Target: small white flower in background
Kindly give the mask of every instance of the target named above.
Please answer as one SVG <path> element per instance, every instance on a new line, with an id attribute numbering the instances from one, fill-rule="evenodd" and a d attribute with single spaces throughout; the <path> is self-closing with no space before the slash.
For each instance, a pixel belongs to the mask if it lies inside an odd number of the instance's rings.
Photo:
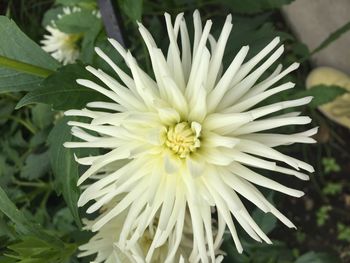
<path id="1" fill-rule="evenodd" d="M 50 25 L 46 26 L 46 30 L 51 34 L 46 34 L 41 42 L 43 50 L 49 53 L 57 60 L 65 65 L 74 63 L 78 59 L 80 52 L 80 48 L 78 43 L 81 39 L 83 35 L 79 33 L 77 34 L 70 34 L 60 31 L 56 26 L 53 20 Z M 59 14 L 56 18 L 60 19 L 64 16 L 74 13 L 81 12 L 81 8 L 75 7 L 63 7 L 63 14 Z M 101 17 L 99 10 L 93 10 L 92 14 L 99 18 Z"/>
<path id="2" fill-rule="evenodd" d="M 54 21 L 52 21 L 51 25 L 46 26 L 46 30 L 51 34 L 44 35 L 44 39 L 40 42 L 42 45 L 43 50 L 49 53 L 58 61 L 63 63 L 63 65 L 70 64 L 75 62 L 79 56 L 80 52 L 79 48 L 77 44 L 78 40 L 80 40 L 81 36 L 80 34 L 70 34 L 60 31 L 55 25 Z M 66 6 L 63 10 L 63 14 L 59 14 L 57 17 L 60 19 L 65 15 L 69 15 L 69 14 L 82 11 L 77 7 L 70 8 Z"/>
<path id="3" fill-rule="evenodd" d="M 156 228 L 144 262 L 150 262 L 156 248 L 164 245 L 175 235 L 178 239 L 184 230 L 185 213 L 190 217 L 193 232 L 192 249 L 188 262 L 215 262 L 217 251 L 227 226 L 239 253 L 243 251 L 232 216 L 254 240 L 272 243 L 251 217 L 242 202 L 240 196 L 246 198 L 263 211 L 272 213 L 288 227 L 296 227 L 265 198 L 255 185 L 268 188 L 296 197 L 303 196 L 303 192 L 285 186 L 258 173 L 255 168 L 269 170 L 275 176 L 279 174 L 294 176 L 307 181 L 309 176 L 300 171 L 314 172 L 313 168 L 304 162 L 281 153 L 274 148 L 278 146 L 296 143 L 315 143 L 310 137 L 317 132 L 317 128 L 294 134 L 282 134 L 266 131 L 271 129 L 291 125 L 307 125 L 311 119 L 296 112 L 271 115 L 285 109 L 310 103 L 310 97 L 260 106 L 255 106 L 274 94 L 294 87 L 294 83 L 275 84 L 298 66 L 297 62 L 283 70 L 280 64 L 271 75 L 262 80 L 261 76 L 283 53 L 283 46 L 278 47 L 280 40 L 276 38 L 251 59 L 247 60 L 248 46 L 243 46 L 226 70 L 222 70 L 222 62 L 226 43 L 232 28 L 231 15 L 227 17 L 221 33 L 217 41 L 209 34 L 212 23 L 209 19 L 203 29 L 199 12 L 194 11 L 194 41 L 192 47 L 183 14 L 178 14 L 173 25 L 169 14 L 164 14 L 170 43 L 165 56 L 144 26 L 139 23 L 139 30 L 147 46 L 152 64 L 154 79 L 144 72 L 130 52 L 125 50 L 115 40 L 109 40 L 124 59 L 131 72 L 131 77 L 97 47 L 96 53 L 108 63 L 118 76 L 118 80 L 99 69 L 87 67 L 89 71 L 103 82 L 105 87 L 86 79 L 76 80 L 79 84 L 105 94 L 112 102 L 92 102 L 87 105 L 88 109 L 66 111 L 66 115 L 87 117 L 92 120 L 88 122 L 71 121 L 72 134 L 84 142 L 66 142 L 65 146 L 71 148 L 91 147 L 104 149 L 104 154 L 76 159 L 78 163 L 91 166 L 79 179 L 78 184 L 89 182 L 79 199 L 78 205 L 83 206 L 92 201 L 86 212 L 92 214 L 119 196 L 121 200 L 96 220 L 91 227 L 92 231 L 99 231 L 105 227 L 113 227 L 113 223 L 124 211 L 128 211 L 118 241 L 119 247 L 133 247 L 152 226 Z M 212 228 L 213 220 L 217 220 L 217 231 Z M 158 223 L 154 226 L 154 218 L 158 218 Z M 180 247 L 177 242 L 171 249 Z M 170 257 L 163 262 L 172 262 Z M 206 47 L 209 40 L 210 50 Z"/>
<path id="4" fill-rule="evenodd" d="M 56 28 L 51 26 L 47 26 L 46 29 L 51 35 L 44 35 L 44 40 L 41 41 L 42 47 L 45 51 L 49 53 L 58 61 L 63 63 L 63 65 L 70 64 L 74 63 L 79 56 L 80 51 L 78 45 L 77 47 L 77 42 L 80 38 L 80 36 L 76 34 L 69 34 L 62 32 Z"/>
<path id="5" fill-rule="evenodd" d="M 93 262 L 100 263 L 100 262 L 111 263 L 121 262 L 124 263 L 136 263 L 145 262 L 145 258 L 150 247 L 156 231 L 156 223 L 158 219 L 157 217 L 150 226 L 146 229 L 141 238 L 138 238 L 137 242 L 130 247 L 126 248 L 121 247 L 118 242 L 120 235 L 123 235 L 123 226 L 127 215 L 127 211 L 125 211 L 106 224 L 85 244 L 80 246 L 79 248 L 82 252 L 77 256 L 82 257 L 97 254 Z M 190 219 L 186 216 L 185 221 L 184 233 L 173 233 L 165 244 L 155 249 L 152 260 L 148 262 L 159 263 L 169 262 L 169 258 L 172 258 L 171 262 L 188 262 L 192 249 L 192 232 Z M 90 231 L 94 221 L 85 221 L 86 226 L 85 229 Z M 223 259 L 223 255 L 218 255 L 216 259 L 216 263 L 220 263 Z M 180 244 L 178 248 L 176 243 Z M 215 252 L 219 254 L 220 250 Z"/>

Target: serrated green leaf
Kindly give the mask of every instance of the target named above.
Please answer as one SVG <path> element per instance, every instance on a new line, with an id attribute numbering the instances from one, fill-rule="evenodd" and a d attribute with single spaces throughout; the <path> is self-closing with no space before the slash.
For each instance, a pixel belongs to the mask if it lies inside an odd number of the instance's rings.
<path id="1" fill-rule="evenodd" d="M 71 64 L 73 65 L 68 65 L 61 68 L 42 82 L 41 87 L 25 95 L 19 102 L 16 107 L 17 108 L 33 103 L 43 103 L 51 105 L 55 110 L 64 110 L 85 107 L 88 102 L 102 100 L 109 100 L 99 93 L 85 87 L 81 86 L 76 83 L 76 79 L 83 78 L 94 79 L 88 71 L 80 64 Z"/>
<path id="2" fill-rule="evenodd" d="M 48 263 L 68 263 L 70 257 L 76 249 L 76 244 L 63 244 L 62 246 L 58 246 L 34 237 L 24 237 L 21 241 L 7 247 L 13 252 L 11 254 L 7 252 L 7 256 L 16 259 L 18 263 Z"/>
<path id="3" fill-rule="evenodd" d="M 80 194 L 79 189 L 77 186 L 78 175 L 78 166 L 74 159 L 73 153 L 71 149 L 64 148 L 62 144 L 73 139 L 70 130 L 70 128 L 67 124 L 68 120 L 69 119 L 65 117 L 59 121 L 51 132 L 49 136 L 48 140 L 50 147 L 50 156 L 51 164 L 55 178 L 57 188 L 57 192 L 62 194 L 65 201 L 75 221 L 79 226 L 81 225 L 77 202 Z"/>
<path id="4" fill-rule="evenodd" d="M 28 63 L 35 66 L 51 70 L 55 70 L 60 64 L 55 60 L 22 32 L 14 22 L 5 16 L 0 16 L 0 56 L 21 62 Z M 12 69 L 5 69 L 0 66 L 0 93 L 3 92 L 29 90 L 35 89 L 42 80 L 40 77 L 18 72 Z"/>
<path id="5" fill-rule="evenodd" d="M 308 96 L 313 96 L 313 100 L 307 105 L 311 108 L 317 108 L 317 107 L 330 102 L 347 92 L 344 88 L 338 86 L 332 85 L 333 86 L 321 85 L 317 85 L 307 90 L 300 92 L 299 92 L 293 97 L 300 98 Z"/>
<path id="6" fill-rule="evenodd" d="M 55 214 L 53 218 L 53 224 L 58 231 L 63 234 L 67 234 L 77 230 L 76 226 L 74 224 L 74 219 L 70 211 L 67 207 L 64 207 Z"/>
<path id="7" fill-rule="evenodd" d="M 49 171 L 50 167 L 49 155 L 48 151 L 38 154 L 30 154 L 27 158 L 24 165 L 21 170 L 20 176 L 25 179 L 30 180 L 37 179 L 43 176 Z"/>
<path id="8" fill-rule="evenodd" d="M 16 230 L 20 235 L 25 236 L 30 235 L 46 241 L 50 243 L 55 244 L 59 246 L 63 244 L 62 241 L 57 238 L 46 233 L 39 224 L 35 224 L 29 221 L 25 216 L 16 206 L 9 198 L 1 186 L 0 187 L 0 211 L 2 212 L 15 224 Z"/>
<path id="9" fill-rule="evenodd" d="M 101 20 L 95 16 L 91 11 L 92 10 L 82 10 L 78 12 L 72 12 L 71 14 L 67 14 L 63 15 L 60 19 L 56 20 L 56 25 L 59 30 L 66 33 L 73 34 L 80 33 L 84 33 L 90 30 L 91 26 L 100 21 Z"/>

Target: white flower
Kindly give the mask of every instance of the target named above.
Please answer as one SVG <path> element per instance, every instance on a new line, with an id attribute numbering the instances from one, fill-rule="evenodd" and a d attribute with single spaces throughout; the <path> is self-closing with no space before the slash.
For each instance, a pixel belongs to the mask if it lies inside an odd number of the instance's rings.
<path id="1" fill-rule="evenodd" d="M 192 223 L 193 239 L 193 250 L 189 261 L 194 263 L 197 256 L 201 262 L 215 262 L 215 254 L 227 225 L 239 253 L 243 250 L 231 215 L 248 234 L 257 241 L 272 243 L 250 216 L 238 195 L 245 197 L 263 211 L 272 213 L 288 227 L 296 227 L 266 199 L 255 185 L 264 187 L 297 197 L 303 196 L 303 192 L 285 186 L 258 173 L 257 168 L 294 176 L 304 180 L 309 179 L 307 175 L 298 170 L 314 171 L 312 167 L 304 162 L 281 153 L 274 148 L 280 145 L 315 142 L 310 136 L 316 133 L 317 128 L 294 134 L 283 134 L 262 131 L 289 125 L 306 125 L 312 120 L 308 117 L 300 116 L 299 112 L 272 114 L 285 109 L 310 103 L 310 97 L 255 107 L 259 103 L 277 93 L 294 87 L 293 83 L 275 84 L 298 66 L 297 62 L 283 70 L 281 64 L 265 79 L 261 80 L 261 76 L 283 54 L 283 46 L 277 47 L 280 41 L 277 37 L 255 56 L 245 61 L 249 46 L 243 46 L 227 69 L 223 70 L 222 61 L 226 43 L 232 27 L 230 14 L 217 41 L 209 34 L 212 23 L 209 19 L 203 29 L 199 12 L 194 11 L 194 41 L 192 47 L 183 14 L 178 14 L 173 25 L 169 15 L 165 14 L 166 23 L 170 45 L 165 57 L 144 25 L 139 24 L 139 30 L 147 46 L 152 64 L 154 79 L 143 71 L 129 51 L 124 50 L 115 40 L 109 40 L 124 59 L 131 72 L 131 77 L 97 47 L 96 53 L 108 63 L 118 76 L 117 80 L 101 70 L 87 67 L 106 87 L 85 79 L 76 80 L 79 84 L 105 94 L 113 102 L 92 102 L 87 105 L 88 109 L 67 111 L 66 115 L 90 117 L 90 122 L 71 121 L 72 133 L 84 142 L 67 142 L 65 146 L 71 148 L 91 147 L 105 149 L 101 155 L 76 159 L 78 163 L 91 167 L 78 179 L 79 186 L 89 178 L 89 184 L 80 197 L 78 205 L 83 206 L 93 200 L 86 213 L 93 213 L 118 196 L 122 196 L 121 201 L 96 221 L 92 226 L 92 231 L 97 231 L 128 208 L 128 214 L 123 226 L 123 234 L 119 236 L 118 244 L 127 244 L 141 238 L 156 216 L 159 218 L 152 243 L 146 257 L 146 263 L 151 258 L 155 247 L 163 246 L 174 233 L 182 233 L 186 209 L 188 209 Z M 218 230 L 213 234 L 212 221 L 217 218 Z M 114 169 L 104 169 L 111 164 L 115 165 Z M 210 52 L 207 46 L 208 40 L 210 44 Z"/>
<path id="2" fill-rule="evenodd" d="M 60 31 L 56 26 L 53 20 L 50 25 L 46 26 L 46 30 L 51 34 L 44 35 L 44 39 L 40 42 L 42 45 L 43 50 L 49 53 L 57 60 L 65 65 L 70 64 L 75 62 L 79 56 L 80 52 L 77 42 L 81 39 L 81 34 L 70 34 Z M 66 6 L 63 10 L 63 14 L 59 14 L 56 18 L 61 19 L 64 15 L 68 15 L 72 13 L 80 12 L 82 10 L 77 7 L 70 8 Z"/>
<path id="3" fill-rule="evenodd" d="M 133 246 L 123 247 L 123 244 L 118 244 L 119 236 L 123 234 L 123 225 L 126 219 L 127 211 L 125 211 L 106 224 L 89 240 L 89 242 L 79 247 L 82 252 L 77 256 L 83 257 L 97 254 L 93 262 L 98 263 L 102 262 L 109 263 L 141 263 L 145 262 L 145 258 L 150 247 L 156 231 L 156 224 L 158 218 L 146 229 L 141 238 L 138 238 L 137 242 L 133 242 Z M 159 247 L 155 248 L 151 263 L 178 262 L 185 263 L 190 256 L 192 248 L 192 241 L 191 243 L 192 232 L 190 219 L 186 216 L 185 223 L 184 233 L 174 233 L 168 238 L 167 242 Z M 86 221 L 86 230 L 91 230 L 94 221 Z M 220 255 L 216 259 L 216 263 L 220 263 L 224 257 Z M 216 251 L 217 255 L 220 251 Z"/>
<path id="4" fill-rule="evenodd" d="M 50 35 L 44 35 L 44 40 L 41 41 L 42 47 L 46 52 L 51 53 L 52 57 L 61 62 L 65 65 L 74 63 L 79 56 L 79 49 L 76 42 L 80 39 L 80 36 L 76 34 L 69 34 L 62 32 L 57 28 L 50 26 L 46 26 L 46 30 L 50 32 Z"/>

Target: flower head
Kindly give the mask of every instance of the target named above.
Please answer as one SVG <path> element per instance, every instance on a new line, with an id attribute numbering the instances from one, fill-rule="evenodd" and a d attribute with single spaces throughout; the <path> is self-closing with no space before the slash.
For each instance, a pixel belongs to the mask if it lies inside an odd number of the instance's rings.
<path id="1" fill-rule="evenodd" d="M 69 142 L 64 145 L 71 148 L 92 147 L 107 149 L 104 154 L 76 159 L 80 164 L 91 166 L 79 179 L 78 184 L 89 182 L 79 199 L 78 205 L 83 206 L 93 200 L 86 213 L 94 213 L 117 197 L 121 199 L 93 223 L 91 231 L 100 231 L 127 210 L 127 215 L 117 242 L 122 246 L 141 238 L 150 226 L 155 227 L 153 239 L 146 256 L 146 262 L 150 262 L 155 247 L 160 247 L 175 235 L 179 236 L 184 231 L 185 213 L 190 217 L 193 235 L 190 262 L 215 262 L 215 253 L 220 245 L 227 226 L 239 252 L 243 251 L 232 216 L 249 235 L 256 240 L 271 243 L 269 239 L 254 221 L 241 201 L 243 196 L 263 211 L 272 213 L 288 227 L 295 226 L 267 200 L 255 185 L 264 187 L 297 197 L 303 196 L 303 192 L 285 186 L 258 173 L 257 168 L 294 176 L 304 180 L 309 178 L 300 169 L 312 172 L 313 168 L 304 162 L 275 150 L 276 146 L 297 143 L 314 143 L 310 136 L 316 133 L 316 129 L 294 134 L 282 134 L 264 131 L 288 125 L 305 125 L 311 121 L 309 117 L 301 116 L 296 112 L 271 115 L 285 109 L 308 104 L 310 97 L 260 106 L 255 106 L 274 94 L 295 87 L 292 83 L 276 84 L 286 75 L 298 67 L 297 62 L 283 70 L 280 64 L 268 78 L 261 80 L 262 74 L 276 62 L 283 52 L 283 46 L 278 47 L 280 40 L 276 38 L 251 59 L 247 60 L 248 46 L 242 47 L 227 69 L 223 70 L 222 63 L 226 43 L 232 27 L 231 16 L 227 17 L 221 33 L 217 41 L 209 34 L 212 23 L 209 19 L 203 29 L 199 12 L 194 11 L 194 41 L 191 45 L 186 24 L 182 14 L 178 14 L 173 25 L 169 14 L 164 14 L 170 43 L 166 56 L 157 46 L 151 35 L 143 25 L 139 24 L 139 30 L 147 46 L 152 64 L 154 79 L 140 68 L 135 58 L 113 39 L 109 40 L 124 59 L 132 75 L 127 74 L 102 51 L 96 47 L 97 54 L 108 63 L 118 76 L 118 79 L 90 66 L 86 69 L 100 79 L 104 86 L 85 79 L 76 80 L 79 84 L 104 94 L 114 102 L 92 102 L 87 105 L 88 109 L 66 111 L 66 115 L 90 117 L 90 122 L 69 121 L 74 135 L 83 142 Z M 217 220 L 217 231 L 212 228 L 213 219 Z M 210 50 L 206 47 L 209 40 Z M 173 248 L 180 247 L 178 242 Z"/>
<path id="2" fill-rule="evenodd" d="M 79 56 L 80 52 L 77 43 L 81 38 L 81 34 L 70 34 L 60 31 L 56 26 L 54 21 L 52 21 L 51 25 L 46 26 L 46 30 L 51 34 L 44 35 L 44 39 L 41 41 L 42 47 L 45 51 L 49 53 L 57 60 L 65 65 L 70 64 L 75 62 Z M 68 15 L 72 13 L 80 12 L 82 10 L 76 7 L 72 8 L 66 7 L 63 10 L 63 14 L 58 15 L 57 19 L 61 19 L 64 15 Z"/>

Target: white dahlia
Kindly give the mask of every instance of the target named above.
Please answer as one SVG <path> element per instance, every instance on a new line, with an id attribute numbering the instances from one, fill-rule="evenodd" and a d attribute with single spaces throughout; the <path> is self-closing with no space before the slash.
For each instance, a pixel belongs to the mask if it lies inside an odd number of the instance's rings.
<path id="1" fill-rule="evenodd" d="M 144 232 L 141 238 L 137 238 L 137 242 L 132 242 L 134 245 L 126 247 L 118 242 L 120 235 L 123 235 L 123 227 L 128 211 L 125 211 L 118 216 L 114 218 L 108 223 L 103 226 L 89 241 L 89 242 L 79 247 L 82 252 L 77 256 L 82 257 L 96 254 L 94 261 L 94 263 L 144 263 L 149 249 L 154 238 L 157 228 L 158 218 L 155 218 L 152 223 Z M 192 250 L 192 232 L 190 219 L 187 215 L 185 218 L 185 225 L 183 233 L 175 232 L 170 235 L 166 243 L 154 249 L 153 257 L 146 262 L 156 263 L 173 262 L 183 263 L 187 262 Z M 90 230 L 95 221 L 85 221 L 86 226 L 85 230 Z M 223 257 L 222 255 L 218 255 L 215 262 L 218 263 L 222 261 Z M 219 254 L 220 250 L 215 253 Z"/>
<path id="2" fill-rule="evenodd" d="M 274 147 L 296 143 L 314 143 L 310 136 L 316 133 L 317 128 L 294 134 L 282 134 L 264 131 L 288 125 L 306 125 L 312 120 L 305 116 L 299 116 L 300 112 L 273 114 L 285 109 L 310 103 L 310 97 L 260 106 L 255 106 L 274 94 L 294 87 L 294 83 L 275 84 L 298 66 L 297 62 L 283 70 L 280 65 L 266 79 L 261 79 L 262 74 L 276 62 L 283 52 L 283 46 L 278 47 L 280 41 L 277 37 L 255 56 L 245 61 L 249 46 L 243 46 L 226 70 L 221 67 L 226 43 L 232 27 L 230 14 L 226 20 L 219 38 L 215 40 L 210 34 L 212 22 L 208 20 L 203 29 L 199 12 L 194 11 L 194 41 L 192 47 L 183 14 L 179 14 L 172 25 L 170 14 L 164 14 L 170 42 L 166 57 L 157 46 L 151 35 L 143 25 L 139 24 L 139 30 L 147 46 L 152 64 L 154 79 L 140 68 L 135 58 L 115 41 L 109 40 L 124 59 L 131 72 L 130 77 L 104 53 L 96 47 L 97 54 L 108 63 L 118 76 L 118 80 L 101 70 L 88 66 L 87 70 L 97 77 L 106 87 L 86 79 L 77 79 L 78 83 L 105 95 L 114 102 L 92 102 L 87 105 L 88 109 L 66 111 L 66 115 L 90 117 L 90 122 L 70 121 L 73 135 L 83 142 L 66 142 L 65 146 L 71 148 L 91 147 L 103 149 L 100 155 L 76 159 L 78 163 L 91 167 L 79 178 L 78 185 L 88 182 L 78 202 L 79 206 L 89 205 L 86 213 L 94 213 L 115 198 L 121 198 L 119 202 L 98 218 L 91 227 L 92 231 L 98 231 L 125 211 L 128 211 L 118 238 L 118 245 L 126 247 L 134 245 L 154 223 L 154 219 L 158 218 L 152 242 L 146 256 L 146 262 L 150 262 L 155 248 L 163 246 L 173 236 L 183 232 L 185 215 L 188 211 L 192 226 L 193 240 L 189 262 L 215 262 L 215 252 L 221 243 L 226 226 L 228 227 L 238 251 L 243 252 L 233 219 L 255 240 L 271 243 L 269 239 L 254 221 L 241 201 L 241 197 L 246 198 L 263 211 L 272 213 L 288 227 L 296 227 L 267 200 L 255 185 L 271 189 L 296 197 L 302 196 L 303 192 L 285 186 L 258 173 L 257 168 L 294 176 L 306 180 L 310 177 L 299 170 L 314 171 L 307 163 L 279 152 Z M 217 231 L 213 231 L 212 222 L 217 219 Z M 209 40 L 210 50 L 206 47 Z"/>
<path id="3" fill-rule="evenodd" d="M 71 64 L 75 62 L 79 56 L 80 52 L 76 42 L 80 39 L 80 36 L 76 34 L 68 34 L 63 32 L 56 28 L 51 26 L 47 26 L 46 29 L 50 34 L 48 35 L 44 35 L 44 40 L 41 41 L 42 46 L 43 50 L 51 54 L 52 58 L 53 57 L 64 65 Z"/>
<path id="4" fill-rule="evenodd" d="M 81 39 L 82 35 L 80 34 L 70 34 L 60 31 L 56 26 L 53 20 L 50 25 L 46 26 L 46 30 L 51 34 L 44 35 L 44 39 L 40 42 L 42 45 L 42 49 L 47 52 L 51 54 L 56 60 L 63 63 L 63 65 L 74 63 L 78 59 L 80 52 L 78 45 L 78 41 Z M 66 6 L 63 10 L 63 14 L 58 15 L 57 18 L 60 19 L 65 15 L 68 15 L 72 13 L 80 12 L 82 10 L 77 7 L 70 8 Z"/>

